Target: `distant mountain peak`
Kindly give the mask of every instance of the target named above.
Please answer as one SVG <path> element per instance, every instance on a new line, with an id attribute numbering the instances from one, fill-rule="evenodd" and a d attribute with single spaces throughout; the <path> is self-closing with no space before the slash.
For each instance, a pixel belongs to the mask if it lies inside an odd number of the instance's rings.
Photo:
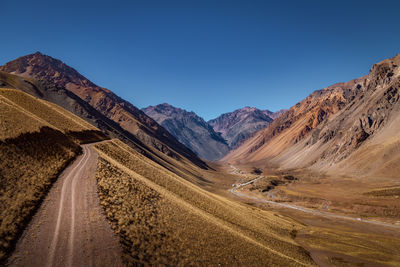
<path id="1" fill-rule="evenodd" d="M 192 111 L 188 111 L 171 105 L 167 103 L 163 103 L 155 106 L 150 106 L 141 110 L 156 121 L 166 129 L 182 143 L 188 147 L 198 155 L 203 158 L 209 160 L 217 160 L 223 157 L 229 150 L 229 148 L 225 140 L 217 133 L 213 129 L 207 122 Z"/>
<path id="2" fill-rule="evenodd" d="M 160 107 L 165 108 L 173 108 L 178 109 L 178 108 L 173 106 L 168 103 L 165 102 L 154 106 L 149 106 L 152 107 L 158 107 L 162 108 Z"/>
<path id="3" fill-rule="evenodd" d="M 264 128 L 274 120 L 267 114 L 265 112 L 254 107 L 246 106 L 247 107 L 240 108 L 228 113 L 224 113 L 215 119 L 209 121 L 208 123 L 213 127 L 216 132 L 220 132 L 222 136 L 226 139 L 231 148 L 235 148 L 245 140 L 251 136 L 256 132 Z"/>
<path id="4" fill-rule="evenodd" d="M 38 52 L 20 57 L 1 66 L 0 70 L 11 73 L 17 74 L 26 77 L 34 77 L 37 79 L 44 79 L 52 82 L 59 86 L 64 87 L 69 83 L 72 83 L 76 85 L 97 88 L 98 86 L 83 76 L 76 70 L 60 60 L 44 54 L 38 51 Z"/>

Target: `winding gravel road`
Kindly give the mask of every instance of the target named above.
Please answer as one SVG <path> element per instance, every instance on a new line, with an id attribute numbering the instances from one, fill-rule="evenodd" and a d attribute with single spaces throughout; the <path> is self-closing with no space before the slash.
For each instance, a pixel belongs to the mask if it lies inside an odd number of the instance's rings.
<path id="1" fill-rule="evenodd" d="M 10 258 L 8 264 L 10 266 L 123 266 L 121 258 L 122 252 L 117 238 L 112 231 L 103 214 L 97 194 L 95 176 L 98 154 L 88 145 L 83 145 L 83 155 L 79 156 L 72 165 L 65 170 L 53 186 L 45 200 L 18 242 L 15 251 Z"/>
<path id="2" fill-rule="evenodd" d="M 382 222 L 364 219 L 347 216 L 335 214 L 327 212 L 321 211 L 294 205 L 286 203 L 272 201 L 257 197 L 246 194 L 242 192 L 237 192 L 237 190 L 256 181 L 264 178 L 262 175 L 256 178 L 247 182 L 235 185 L 230 191 L 233 194 L 239 197 L 251 199 L 256 201 L 256 202 L 268 204 L 280 207 L 292 209 L 300 211 L 311 214 L 317 216 L 321 216 L 327 218 L 340 219 L 358 222 L 359 223 L 366 223 L 380 226 L 393 228 L 400 229 L 400 225 L 398 225 Z M 240 173 L 238 169 L 232 165 L 230 165 L 233 170 L 233 173 L 236 174 Z"/>

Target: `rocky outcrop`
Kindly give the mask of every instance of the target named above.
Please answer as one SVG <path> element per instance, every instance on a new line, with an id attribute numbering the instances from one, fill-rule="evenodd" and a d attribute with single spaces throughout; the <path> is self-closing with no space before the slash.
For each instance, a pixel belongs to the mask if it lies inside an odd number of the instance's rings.
<path id="1" fill-rule="evenodd" d="M 287 109 L 283 109 L 279 110 L 275 112 L 274 112 L 267 110 L 262 110 L 262 112 L 266 114 L 268 116 L 274 120 L 287 111 Z"/>
<path id="2" fill-rule="evenodd" d="M 192 150 L 201 158 L 209 160 L 216 160 L 221 158 L 229 151 L 229 147 L 223 138 L 213 130 L 211 126 L 200 117 L 193 112 L 189 112 L 179 108 L 174 107 L 166 103 L 149 107 L 142 109 L 145 113 L 156 121 L 166 129 L 182 143 Z"/>
<path id="3" fill-rule="evenodd" d="M 253 162 L 263 162 L 283 168 L 311 168 L 317 170 L 344 172 L 356 171 L 365 174 L 371 172 L 378 173 L 382 166 L 389 164 L 399 166 L 400 161 L 395 164 L 394 159 L 400 158 L 400 152 L 398 148 L 400 143 L 400 126 L 397 120 L 400 116 L 399 98 L 400 80 L 400 55 L 373 65 L 368 75 L 345 83 L 339 83 L 315 92 L 282 114 L 267 127 L 248 140 L 241 146 L 226 156 L 224 160 L 230 161 Z M 381 162 L 375 168 L 371 168 L 373 162 Z M 400 167 L 396 167 L 399 172 Z M 393 169 L 390 175 L 394 173 Z"/>
<path id="4" fill-rule="evenodd" d="M 264 111 L 258 109 L 253 107 L 244 107 L 246 108 L 238 109 L 232 112 L 223 114 L 216 118 L 208 122 L 213 128 L 217 132 L 221 133 L 222 137 L 226 139 L 229 145 L 231 149 L 235 148 L 239 145 L 245 140 L 251 136 L 256 132 L 264 128 L 271 123 L 273 119 L 271 117 L 274 113 L 268 110 Z"/>

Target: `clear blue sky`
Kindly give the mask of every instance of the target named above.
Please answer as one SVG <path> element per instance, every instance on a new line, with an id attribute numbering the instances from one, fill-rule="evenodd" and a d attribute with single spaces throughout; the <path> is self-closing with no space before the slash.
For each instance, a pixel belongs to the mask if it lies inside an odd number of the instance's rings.
<path id="1" fill-rule="evenodd" d="M 372 64 L 400 53 L 400 1 L 315 1 L 311 0 L 283 1 L 196 1 L 192 0 L 178 1 L 83 1 L 28 1 L 2 0 L 0 4 L 2 22 L 0 64 L 20 56 L 38 51 L 60 59 L 97 84 L 110 89 L 140 108 L 165 102 L 192 111 L 208 119 L 244 106 L 253 106 L 274 111 L 294 105 L 313 91 L 341 81 L 346 81 L 367 74 Z"/>

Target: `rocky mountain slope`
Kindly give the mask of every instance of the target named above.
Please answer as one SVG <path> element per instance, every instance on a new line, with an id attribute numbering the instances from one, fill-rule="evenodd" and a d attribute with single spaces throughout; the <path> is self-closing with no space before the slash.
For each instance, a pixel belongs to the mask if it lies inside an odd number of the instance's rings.
<path id="1" fill-rule="evenodd" d="M 263 111 L 253 107 L 246 107 L 244 108 L 235 110 L 235 111 L 223 114 L 216 118 L 208 122 L 213 128 L 217 132 L 221 133 L 222 136 L 227 142 L 231 148 L 235 148 L 239 145 L 245 140 L 251 136 L 256 132 L 264 128 L 274 120 L 270 117 L 275 113 L 267 110 Z"/>
<path id="2" fill-rule="evenodd" d="M 171 134 L 149 117 L 130 103 L 122 99 L 109 90 L 96 85 L 81 75 L 74 69 L 68 66 L 61 61 L 37 52 L 37 53 L 21 57 L 0 67 L 0 71 L 19 75 L 37 80 L 40 85 L 36 84 L 28 79 L 26 81 L 32 85 L 23 88 L 28 88 L 27 92 L 36 96 L 46 99 L 63 107 L 90 122 L 111 135 L 111 137 L 115 136 L 137 147 L 150 146 L 168 155 L 177 159 L 183 156 L 199 166 L 205 167 L 205 164 L 190 150 L 176 140 Z"/>
<path id="3" fill-rule="evenodd" d="M 142 109 L 148 116 L 152 118 L 165 128 L 183 144 L 192 150 L 200 157 L 209 160 L 216 160 L 222 158 L 230 150 L 226 142 L 220 135 L 215 132 L 211 126 L 200 117 L 193 112 L 189 112 L 185 110 L 171 106 L 171 105 L 165 103 L 154 106 L 150 106 L 146 108 Z"/>
<path id="4" fill-rule="evenodd" d="M 264 113 L 273 119 L 275 119 L 279 117 L 281 115 L 287 111 L 287 109 L 282 109 L 280 110 L 279 110 L 275 112 L 274 112 L 267 110 L 263 110 Z"/>
<path id="5" fill-rule="evenodd" d="M 400 115 L 399 101 L 400 73 L 400 55 L 374 65 L 367 76 L 344 83 L 339 83 L 315 92 L 291 108 L 275 120 L 266 128 L 255 135 L 234 151 L 227 155 L 224 160 L 240 162 L 249 162 L 273 165 L 283 168 L 300 168 L 307 167 L 315 170 L 339 173 L 355 173 L 359 175 L 377 175 L 394 176 L 400 174 Z"/>

